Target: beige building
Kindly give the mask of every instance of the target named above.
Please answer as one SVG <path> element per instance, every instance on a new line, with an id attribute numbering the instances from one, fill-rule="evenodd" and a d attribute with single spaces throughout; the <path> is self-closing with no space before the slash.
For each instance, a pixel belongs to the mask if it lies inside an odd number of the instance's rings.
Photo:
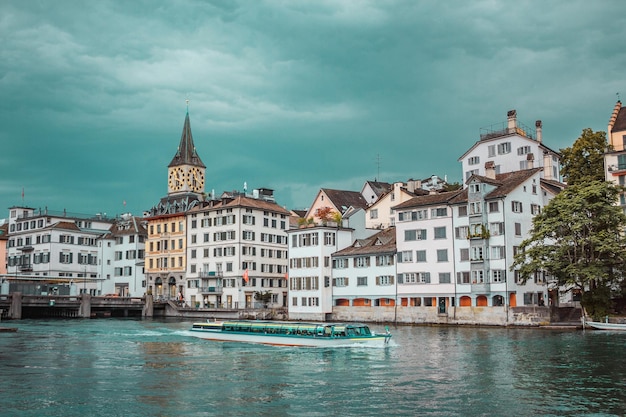
<path id="1" fill-rule="evenodd" d="M 607 135 L 608 145 L 612 148 L 604 155 L 604 160 L 605 176 L 606 180 L 622 186 L 626 186 L 626 109 L 623 108 L 621 101 L 617 101 L 608 124 Z M 619 199 L 619 203 L 622 209 L 626 211 L 626 193 L 622 193 Z"/>
<path id="2" fill-rule="evenodd" d="M 145 273 L 147 281 L 148 293 L 152 293 L 157 298 L 174 299 L 185 295 L 186 245 L 187 240 L 186 213 L 204 199 L 205 175 L 205 167 L 197 153 L 193 140 L 188 112 L 187 112 L 179 145 L 175 154 L 168 167 L 168 194 L 146 214 L 148 234 L 145 249 Z"/>

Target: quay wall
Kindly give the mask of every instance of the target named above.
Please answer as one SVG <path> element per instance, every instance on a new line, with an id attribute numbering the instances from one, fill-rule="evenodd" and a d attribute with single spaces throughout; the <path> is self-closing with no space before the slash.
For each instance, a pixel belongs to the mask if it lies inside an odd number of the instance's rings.
<path id="1" fill-rule="evenodd" d="M 327 320 L 334 321 L 349 321 L 379 323 L 384 323 L 450 325 L 526 326 L 535 326 L 550 323 L 550 309 L 546 307 L 454 307 L 448 309 L 446 313 L 439 313 L 436 308 L 428 307 L 343 307 L 335 306 L 331 314 L 327 316 Z"/>

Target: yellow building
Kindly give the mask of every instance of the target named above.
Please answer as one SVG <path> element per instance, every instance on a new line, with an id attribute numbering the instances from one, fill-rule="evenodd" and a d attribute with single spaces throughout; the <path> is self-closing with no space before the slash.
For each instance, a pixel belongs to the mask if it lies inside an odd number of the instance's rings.
<path id="1" fill-rule="evenodd" d="M 189 113 L 187 112 L 179 145 L 175 154 L 168 167 L 168 194 L 159 201 L 148 213 L 148 236 L 145 247 L 145 271 L 147 282 L 148 292 L 158 299 L 177 299 L 185 295 L 186 245 L 187 240 L 186 231 L 186 213 L 204 199 L 205 175 L 205 167 L 197 153 L 194 144 L 190 126 Z"/>

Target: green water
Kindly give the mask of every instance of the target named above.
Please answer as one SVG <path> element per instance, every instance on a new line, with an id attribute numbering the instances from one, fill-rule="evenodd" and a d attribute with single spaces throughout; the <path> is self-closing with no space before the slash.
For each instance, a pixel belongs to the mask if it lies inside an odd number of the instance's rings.
<path id="1" fill-rule="evenodd" d="M 405 327 L 393 328 L 392 346 L 384 348 L 295 348 L 212 342 L 195 338 L 188 333 L 191 322 L 122 320 L 111 319 L 21 321 L 3 322 L 3 326 L 19 326 L 18 333 L 0 333 L 0 416 L 369 416 L 373 415 L 400 416 L 529 416 L 542 415 L 565 416 L 626 416 L 626 334 L 593 331 L 563 332 L 529 329 Z"/>

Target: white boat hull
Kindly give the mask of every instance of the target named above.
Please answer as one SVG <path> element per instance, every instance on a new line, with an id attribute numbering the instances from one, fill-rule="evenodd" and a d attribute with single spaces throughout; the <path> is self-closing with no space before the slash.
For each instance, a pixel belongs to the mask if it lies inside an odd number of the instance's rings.
<path id="1" fill-rule="evenodd" d="M 313 347 L 334 346 L 362 346 L 383 347 L 387 345 L 387 337 L 383 335 L 378 335 L 367 338 L 341 338 L 315 337 L 305 338 L 296 336 L 284 335 L 261 335 L 247 334 L 227 333 L 219 331 L 207 331 L 191 330 L 192 334 L 196 337 L 209 340 L 253 343 L 282 346 L 309 346 Z"/>
<path id="2" fill-rule="evenodd" d="M 626 324 L 621 323 L 609 323 L 603 322 L 585 321 L 585 326 L 587 326 L 600 330 L 626 331 Z"/>
<path id="3" fill-rule="evenodd" d="M 382 334 L 371 333 L 367 325 L 357 324 L 327 324 L 247 321 L 235 321 L 226 323 L 220 322 L 194 323 L 190 331 L 193 336 L 208 340 L 253 343 L 284 346 L 309 346 L 313 347 L 334 346 L 365 346 L 382 347 L 387 345 L 391 336 L 389 332 Z"/>

